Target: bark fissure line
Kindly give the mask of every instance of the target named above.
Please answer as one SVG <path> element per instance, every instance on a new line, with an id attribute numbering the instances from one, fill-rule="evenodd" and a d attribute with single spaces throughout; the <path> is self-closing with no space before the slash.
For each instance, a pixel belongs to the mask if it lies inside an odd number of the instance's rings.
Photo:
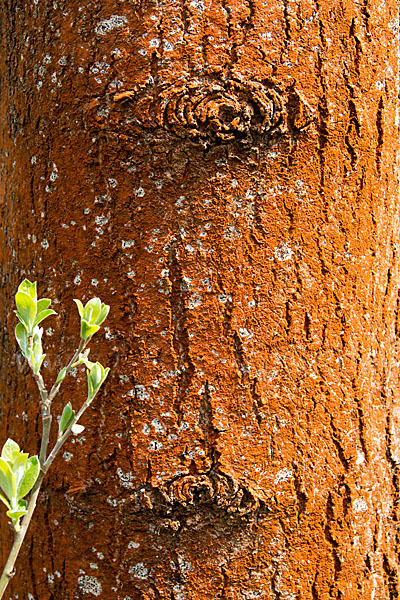
<path id="1" fill-rule="evenodd" d="M 187 327 L 187 298 L 188 294 L 187 289 L 187 283 L 184 278 L 182 268 L 179 263 L 176 247 L 176 241 L 170 246 L 168 263 L 169 269 L 169 279 L 171 284 L 170 305 L 171 316 L 172 338 L 175 357 L 175 369 L 177 372 L 177 382 L 174 388 L 173 409 L 177 416 L 179 426 L 183 419 L 184 412 L 183 407 L 185 397 L 190 385 L 195 371 L 195 367 L 191 359 L 189 350 L 190 346 L 189 337 Z"/>

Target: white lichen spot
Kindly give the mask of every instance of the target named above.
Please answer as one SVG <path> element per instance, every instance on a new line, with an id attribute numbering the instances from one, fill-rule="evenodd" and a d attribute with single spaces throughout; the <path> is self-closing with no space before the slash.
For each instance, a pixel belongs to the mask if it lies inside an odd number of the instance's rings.
<path id="1" fill-rule="evenodd" d="M 135 397 L 141 400 L 149 399 L 150 397 L 150 395 L 144 385 L 135 385 L 134 389 L 135 391 Z"/>
<path id="2" fill-rule="evenodd" d="M 177 584 L 173 587 L 174 597 L 177 600 L 186 600 L 187 596 L 185 592 L 182 590 L 184 590 L 183 585 L 179 584 Z"/>
<path id="3" fill-rule="evenodd" d="M 90 73 L 95 74 L 105 74 L 109 70 L 110 66 L 108 63 L 102 62 L 95 62 L 90 68 Z"/>
<path id="4" fill-rule="evenodd" d="M 189 291 L 193 289 L 193 288 L 192 284 L 191 286 L 192 280 L 186 276 L 183 276 L 180 286 L 180 288 L 183 292 L 184 291 L 188 290 Z"/>
<path id="5" fill-rule="evenodd" d="M 205 7 L 204 2 L 201 0 L 192 0 L 192 2 L 190 2 L 190 6 L 195 9 L 202 13 L 204 11 Z"/>
<path id="6" fill-rule="evenodd" d="M 68 452 L 64 452 L 63 455 L 64 460 L 67 462 L 69 462 L 73 456 L 73 454 Z"/>
<path id="7" fill-rule="evenodd" d="M 293 251 L 289 244 L 285 243 L 280 246 L 275 248 L 274 252 L 275 256 L 276 259 L 280 261 L 286 261 L 291 259 L 293 255 Z"/>
<path id="8" fill-rule="evenodd" d="M 140 187 L 135 190 L 135 195 L 139 197 L 143 197 L 145 194 L 145 190 L 141 187 Z"/>
<path id="9" fill-rule="evenodd" d="M 193 566 L 192 565 L 190 562 L 185 560 L 182 556 L 178 556 L 178 562 L 180 571 L 184 574 L 193 570 Z"/>
<path id="10" fill-rule="evenodd" d="M 188 301 L 188 308 L 191 310 L 202 304 L 201 296 L 196 292 L 197 293 L 192 294 Z"/>
<path id="11" fill-rule="evenodd" d="M 131 471 L 124 473 L 120 467 L 118 467 L 117 472 L 120 482 L 121 486 L 127 489 L 131 489 L 133 486 L 133 475 Z"/>
<path id="12" fill-rule="evenodd" d="M 153 48 L 157 48 L 159 45 L 161 40 L 158 38 L 154 38 L 150 40 L 149 45 L 149 46 Z"/>
<path id="13" fill-rule="evenodd" d="M 115 188 L 118 184 L 117 180 L 113 178 L 109 178 L 108 181 L 108 185 L 109 183 L 110 187 Z"/>
<path id="14" fill-rule="evenodd" d="M 136 548 L 135 549 L 139 547 L 140 545 L 140 544 L 134 541 L 130 541 L 128 544 L 128 549 L 132 548 Z"/>
<path id="15" fill-rule="evenodd" d="M 93 278 L 91 281 L 91 284 L 95 287 L 97 287 L 98 283 L 98 280 Z"/>
<path id="16" fill-rule="evenodd" d="M 289 469 L 285 467 L 278 472 L 275 477 L 274 484 L 276 484 L 282 481 L 287 481 L 292 478 L 293 474 Z"/>
<path id="17" fill-rule="evenodd" d="M 148 448 L 153 451 L 155 451 L 160 450 L 163 446 L 163 444 L 157 440 L 152 440 L 149 445 Z"/>
<path id="18" fill-rule="evenodd" d="M 249 332 L 246 328 L 240 328 L 239 331 L 239 333 L 242 338 L 251 339 L 253 336 L 253 334 Z"/>
<path id="19" fill-rule="evenodd" d="M 150 426 L 148 424 L 144 424 L 142 431 L 145 435 L 148 435 L 151 431 Z"/>
<path id="20" fill-rule="evenodd" d="M 165 431 L 162 425 L 159 420 L 160 419 L 154 418 L 151 423 L 155 429 L 155 431 L 161 433 L 165 433 Z"/>
<path id="21" fill-rule="evenodd" d="M 117 507 L 118 503 L 116 499 L 111 496 L 108 496 L 106 500 L 108 504 L 110 504 L 113 508 Z"/>
<path id="22" fill-rule="evenodd" d="M 31 164 L 36 164 L 37 160 L 37 157 L 34 155 L 33 155 L 30 160 Z"/>
<path id="23" fill-rule="evenodd" d="M 359 498 L 354 501 L 352 506 L 353 510 L 353 512 L 364 512 L 368 510 L 368 505 L 364 498 Z"/>
<path id="24" fill-rule="evenodd" d="M 102 226 L 108 223 L 109 219 L 109 217 L 104 215 L 99 215 L 95 217 L 95 223 L 98 225 Z"/>
<path id="25" fill-rule="evenodd" d="M 365 461 L 365 457 L 363 452 L 359 450 L 357 450 L 357 455 L 356 464 L 359 465 L 364 463 Z"/>
<path id="26" fill-rule="evenodd" d="M 78 583 L 80 590 L 86 593 L 91 594 L 95 596 L 99 596 L 102 592 L 102 588 L 101 584 L 96 577 L 92 576 L 85 575 L 81 575 L 78 579 Z"/>
<path id="27" fill-rule="evenodd" d="M 52 336 L 54 333 L 54 329 L 50 327 L 46 330 L 46 334 L 49 336 Z"/>
<path id="28" fill-rule="evenodd" d="M 229 226 L 225 228 L 223 235 L 225 239 L 233 240 L 237 239 L 241 237 L 241 234 L 238 228 L 234 225 L 229 225 Z"/>
<path id="29" fill-rule="evenodd" d="M 76 285 L 80 285 L 81 283 L 81 278 L 78 273 L 74 279 L 74 284 Z"/>
<path id="30" fill-rule="evenodd" d="M 109 19 L 105 19 L 98 24 L 95 29 L 95 32 L 100 35 L 105 35 L 111 31 L 123 27 L 127 22 L 127 18 L 124 16 L 112 15 Z"/>
<path id="31" fill-rule="evenodd" d="M 47 240 L 45 239 L 44 238 L 41 242 L 41 244 L 42 248 L 47 249 L 49 248 L 49 244 Z"/>
<path id="32" fill-rule="evenodd" d="M 90 563 L 89 565 L 91 569 L 98 569 L 98 564 L 96 563 Z"/>
<path id="33" fill-rule="evenodd" d="M 84 212 L 85 216 L 86 215 L 90 213 L 90 208 L 86 207 L 88 208 L 85 208 L 83 212 Z"/>
<path id="34" fill-rule="evenodd" d="M 132 574 L 136 577 L 142 579 L 146 579 L 148 576 L 148 570 L 142 562 L 140 562 L 133 566 L 129 569 L 129 573 Z"/>
<path id="35" fill-rule="evenodd" d="M 138 53 L 143 56 L 147 55 L 147 50 L 143 48 L 141 49 L 140 50 L 139 48 Z"/>
<path id="36" fill-rule="evenodd" d="M 134 240 L 122 240 L 121 243 L 121 245 L 123 249 L 128 248 L 132 248 L 130 247 L 134 246 L 135 242 Z"/>
<path id="37" fill-rule="evenodd" d="M 218 300 L 222 303 L 230 302 L 232 301 L 232 297 L 231 295 L 221 294 L 219 295 L 218 296 Z"/>

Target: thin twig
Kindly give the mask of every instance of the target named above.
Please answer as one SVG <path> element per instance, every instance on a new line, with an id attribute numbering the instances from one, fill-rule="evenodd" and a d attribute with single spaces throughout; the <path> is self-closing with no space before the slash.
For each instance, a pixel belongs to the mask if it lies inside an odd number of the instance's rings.
<path id="1" fill-rule="evenodd" d="M 84 349 L 89 341 L 90 337 L 87 341 L 81 340 L 78 348 L 68 364 L 66 370 L 63 380 L 58 383 L 55 383 L 52 387 L 49 394 L 49 398 L 50 402 L 52 401 L 58 392 L 64 378 L 68 375 L 71 370 L 72 366 L 78 359 L 80 354 Z"/>

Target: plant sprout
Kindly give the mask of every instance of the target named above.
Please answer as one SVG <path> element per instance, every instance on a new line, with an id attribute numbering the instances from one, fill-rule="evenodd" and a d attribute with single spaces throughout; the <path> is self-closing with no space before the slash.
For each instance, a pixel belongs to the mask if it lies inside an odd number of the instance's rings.
<path id="1" fill-rule="evenodd" d="M 91 362 L 88 358 L 89 350 L 86 346 L 107 317 L 110 307 L 102 303 L 99 298 L 91 298 L 84 307 L 80 300 L 75 299 L 79 312 L 81 325 L 79 346 L 67 365 L 60 370 L 52 387 L 48 390 L 41 374 L 41 370 L 45 356 L 42 345 L 43 329 L 38 325 L 46 318 L 57 313 L 49 307 L 52 301 L 46 298 L 38 300 L 36 283 L 25 279 L 20 285 L 15 297 L 17 309 L 15 313 L 19 321 L 15 329 L 15 336 L 21 351 L 31 369 L 39 391 L 42 422 L 42 433 L 39 456 L 30 456 L 21 450 L 17 443 L 10 438 L 4 443 L 0 458 L 0 500 L 6 507 L 10 525 L 14 531 L 14 541 L 0 580 L 0 600 L 3 596 L 7 586 L 14 573 L 14 566 L 33 514 L 43 479 L 61 448 L 70 436 L 81 433 L 84 427 L 78 423 L 83 414 L 93 401 L 109 372 L 109 368 L 105 368 L 98 362 Z M 63 381 L 72 369 L 83 364 L 87 373 L 88 389 L 86 399 L 76 412 L 70 401 L 66 404 L 59 419 L 57 440 L 49 453 L 48 449 L 53 415 L 51 410 L 53 401 L 58 392 Z"/>

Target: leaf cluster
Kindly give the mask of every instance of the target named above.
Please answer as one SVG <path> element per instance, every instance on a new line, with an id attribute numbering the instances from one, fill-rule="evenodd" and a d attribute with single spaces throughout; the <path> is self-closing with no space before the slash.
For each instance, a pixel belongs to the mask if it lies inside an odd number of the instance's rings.
<path id="1" fill-rule="evenodd" d="M 29 457 L 29 454 L 21 451 L 17 443 L 11 439 L 8 439 L 2 449 L 0 460 L 0 487 L 4 493 L 0 493 L 0 500 L 8 507 L 7 515 L 11 520 L 16 530 L 18 530 L 20 518 L 26 514 L 27 501 L 23 498 L 30 492 L 34 485 L 39 474 L 40 468 L 39 460 L 37 456 Z"/>

